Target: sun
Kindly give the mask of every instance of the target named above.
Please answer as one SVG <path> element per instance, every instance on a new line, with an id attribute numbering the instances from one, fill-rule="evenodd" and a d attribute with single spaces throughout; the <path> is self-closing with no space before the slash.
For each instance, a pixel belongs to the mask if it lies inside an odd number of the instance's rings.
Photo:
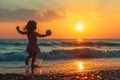
<path id="1" fill-rule="evenodd" d="M 80 31 L 84 29 L 82 28 L 85 27 L 81 24 L 80 24 L 76 26 L 76 29 Z"/>

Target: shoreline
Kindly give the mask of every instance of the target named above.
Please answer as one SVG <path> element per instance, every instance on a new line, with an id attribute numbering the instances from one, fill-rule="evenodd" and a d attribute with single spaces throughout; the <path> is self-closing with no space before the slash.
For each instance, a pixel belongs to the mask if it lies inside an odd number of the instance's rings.
<path id="1" fill-rule="evenodd" d="M 120 69 L 118 70 L 99 70 L 95 71 L 83 72 L 69 73 L 65 73 L 51 74 L 25 74 L 11 73 L 6 73 L 4 74 L 0 73 L 0 80 L 72 80 L 70 79 L 75 80 L 107 80 L 105 79 L 110 80 L 120 80 Z"/>

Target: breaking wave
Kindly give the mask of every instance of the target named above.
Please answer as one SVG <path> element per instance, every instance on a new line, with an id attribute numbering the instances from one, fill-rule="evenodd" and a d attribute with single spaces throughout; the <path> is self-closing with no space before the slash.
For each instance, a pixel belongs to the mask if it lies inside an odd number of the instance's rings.
<path id="1" fill-rule="evenodd" d="M 79 49 L 65 50 L 61 49 L 63 50 L 53 50 L 49 52 L 43 52 L 37 55 L 37 58 L 40 59 L 67 59 L 82 58 L 120 58 L 120 51 L 118 50 L 107 51 L 103 50 L 99 50 L 88 48 L 81 48 Z M 24 61 L 28 54 L 27 53 L 13 52 L 12 53 L 8 53 L 2 54 L 1 52 L 0 57 L 0 61 Z"/>

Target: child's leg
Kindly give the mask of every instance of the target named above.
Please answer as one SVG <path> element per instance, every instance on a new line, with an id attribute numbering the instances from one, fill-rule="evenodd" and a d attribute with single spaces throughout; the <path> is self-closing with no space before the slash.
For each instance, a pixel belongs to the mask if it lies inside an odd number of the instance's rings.
<path id="1" fill-rule="evenodd" d="M 29 62 L 28 61 L 30 60 L 31 56 L 30 54 L 25 61 L 25 64 L 28 65 L 29 65 Z"/>
<path id="2" fill-rule="evenodd" d="M 32 61 L 31 66 L 34 65 L 35 61 L 36 62 L 36 54 L 32 56 Z"/>

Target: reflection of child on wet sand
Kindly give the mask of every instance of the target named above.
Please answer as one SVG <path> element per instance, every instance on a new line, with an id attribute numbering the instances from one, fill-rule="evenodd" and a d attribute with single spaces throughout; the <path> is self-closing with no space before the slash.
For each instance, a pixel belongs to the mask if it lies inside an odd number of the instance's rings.
<path id="1" fill-rule="evenodd" d="M 46 31 L 46 34 L 40 34 L 37 32 L 34 31 L 37 29 L 37 25 L 36 27 L 37 23 L 35 21 L 32 20 L 28 21 L 28 22 L 26 26 L 25 26 L 23 31 L 20 30 L 18 25 L 16 28 L 17 30 L 20 34 L 27 35 L 28 39 L 28 44 L 26 50 L 27 53 L 28 51 L 29 55 L 25 61 L 25 64 L 28 65 L 29 65 L 29 62 L 28 62 L 31 57 L 32 59 L 31 67 L 35 66 L 36 57 L 37 53 L 40 53 L 40 50 L 37 43 L 37 37 L 45 37 L 51 35 L 51 31 L 50 30 Z"/>

